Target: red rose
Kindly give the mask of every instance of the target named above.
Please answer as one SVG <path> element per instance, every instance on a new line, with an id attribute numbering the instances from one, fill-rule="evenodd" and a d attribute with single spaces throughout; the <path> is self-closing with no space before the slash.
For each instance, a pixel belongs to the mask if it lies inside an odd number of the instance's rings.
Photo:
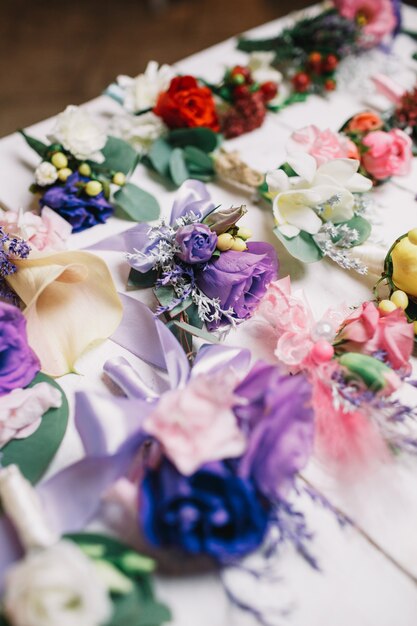
<path id="1" fill-rule="evenodd" d="M 212 92 L 206 87 L 199 87 L 196 79 L 191 76 L 184 76 L 180 77 L 175 77 L 171 82 L 167 91 L 160 93 L 154 111 L 155 114 L 163 119 L 169 128 L 200 127 L 206 127 L 218 132 L 220 128 Z"/>

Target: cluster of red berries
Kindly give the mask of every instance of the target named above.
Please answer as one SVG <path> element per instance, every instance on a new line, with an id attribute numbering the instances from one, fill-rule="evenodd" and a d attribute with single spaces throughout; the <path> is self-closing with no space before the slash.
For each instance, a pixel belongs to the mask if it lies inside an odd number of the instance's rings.
<path id="1" fill-rule="evenodd" d="M 336 82 L 332 76 L 339 63 L 339 59 L 333 54 L 323 55 L 319 52 L 311 52 L 308 58 L 305 69 L 306 70 L 297 72 L 292 78 L 292 82 L 294 90 L 299 93 L 305 93 L 309 91 L 312 84 L 319 82 L 326 91 L 333 91 L 336 87 Z"/>
<path id="2" fill-rule="evenodd" d="M 417 125 L 417 87 L 414 88 L 403 95 L 394 115 L 397 122 L 403 128 L 407 128 L 407 127 L 415 129 Z"/>
<path id="3" fill-rule="evenodd" d="M 227 73 L 225 82 L 232 87 L 231 95 L 234 102 L 243 96 L 246 96 L 250 93 L 261 93 L 264 102 L 269 102 L 278 94 L 278 86 L 275 82 L 270 81 L 260 84 L 255 83 L 252 76 L 249 68 L 244 66 L 235 66 Z"/>

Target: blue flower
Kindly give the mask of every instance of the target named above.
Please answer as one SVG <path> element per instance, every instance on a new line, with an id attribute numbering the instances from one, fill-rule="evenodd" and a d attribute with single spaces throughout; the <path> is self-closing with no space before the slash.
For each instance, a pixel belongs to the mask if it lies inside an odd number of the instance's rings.
<path id="1" fill-rule="evenodd" d="M 106 199 L 103 192 L 94 197 L 89 196 L 78 188 L 78 183 L 87 183 L 90 179 L 76 172 L 69 177 L 64 185 L 60 184 L 54 185 L 48 188 L 40 200 L 41 207 L 47 206 L 55 211 L 72 225 L 74 232 L 79 232 L 101 223 L 104 223 L 113 212 L 113 207 Z"/>
<path id="2" fill-rule="evenodd" d="M 148 471 L 142 484 L 140 500 L 140 522 L 147 538 L 152 544 L 162 547 L 177 547 L 188 553 L 209 555 L 221 563 L 233 557 L 240 557 L 256 549 L 262 542 L 266 532 L 268 523 L 268 510 L 262 502 L 251 481 L 238 477 L 229 464 L 222 462 L 213 462 L 205 465 L 194 474 L 188 477 L 181 475 L 169 461 L 165 460 L 158 469 Z"/>
<path id="3" fill-rule="evenodd" d="M 180 250 L 176 256 L 186 263 L 193 264 L 207 262 L 212 256 L 216 248 L 217 240 L 217 234 L 211 230 L 208 226 L 200 223 L 194 223 L 179 228 L 176 234 L 175 238 Z"/>

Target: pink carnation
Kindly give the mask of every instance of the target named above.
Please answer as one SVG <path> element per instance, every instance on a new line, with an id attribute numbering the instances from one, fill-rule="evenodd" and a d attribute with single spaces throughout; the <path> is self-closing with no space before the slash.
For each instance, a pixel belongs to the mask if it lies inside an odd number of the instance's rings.
<path id="1" fill-rule="evenodd" d="M 412 157 L 412 140 L 401 130 L 395 129 L 388 132 L 380 130 L 368 133 L 363 140 L 363 144 L 369 149 L 362 155 L 362 163 L 367 172 L 377 180 L 383 180 L 395 175 L 405 175 L 409 173 L 411 167 Z"/>
<path id="2" fill-rule="evenodd" d="M 37 430 L 41 422 L 42 415 L 51 408 L 56 408 L 60 406 L 62 401 L 61 394 L 56 388 L 45 382 L 37 384 L 30 388 L 22 389 L 15 389 L 8 394 L 0 397 L 0 448 L 13 439 L 22 439 L 27 437 Z"/>
<path id="3" fill-rule="evenodd" d="M 355 21 L 362 26 L 362 30 L 360 44 L 364 47 L 373 47 L 382 42 L 385 38 L 393 33 L 397 24 L 397 19 L 395 14 L 392 0 L 334 0 L 335 6 L 342 16 L 348 19 Z"/>
<path id="4" fill-rule="evenodd" d="M 397 309 L 387 314 L 382 312 L 370 301 L 359 306 L 345 321 L 337 338 L 341 343 L 340 348 L 347 352 L 358 352 L 371 355 L 378 351 L 385 351 L 387 359 L 392 368 L 396 370 L 409 368 L 409 360 L 412 353 L 414 342 L 414 332 L 412 324 L 409 324 L 405 315 L 401 309 Z"/>
<path id="5" fill-rule="evenodd" d="M 335 159 L 340 158 L 351 158 L 355 159 L 359 158 L 357 147 L 352 141 L 343 135 L 334 132 L 329 129 L 321 130 L 316 125 L 310 125 L 293 132 L 290 138 L 288 146 L 289 152 L 302 151 L 306 152 L 315 158 L 318 166 Z"/>
<path id="6" fill-rule="evenodd" d="M 47 207 L 44 207 L 40 216 L 32 212 L 25 212 L 5 211 L 0 209 L 0 226 L 9 234 L 14 235 L 26 240 L 32 249 L 39 251 L 47 250 L 60 250 L 66 248 L 66 241 L 71 233 L 72 229 L 71 225 L 54 211 Z"/>
<path id="7" fill-rule="evenodd" d="M 190 475 L 206 462 L 241 456 L 246 448 L 246 440 L 237 423 L 232 407 L 237 403 L 237 398 L 232 392 L 238 382 L 232 373 L 230 377 L 201 375 L 191 380 L 186 387 L 169 391 L 162 396 L 155 409 L 146 419 L 144 425 L 145 430 L 156 437 L 162 445 L 166 454 L 182 474 Z"/>

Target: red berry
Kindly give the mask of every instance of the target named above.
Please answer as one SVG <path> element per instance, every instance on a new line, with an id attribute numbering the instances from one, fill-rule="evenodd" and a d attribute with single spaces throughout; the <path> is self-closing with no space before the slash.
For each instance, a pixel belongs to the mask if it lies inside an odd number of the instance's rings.
<path id="1" fill-rule="evenodd" d="M 322 66 L 322 57 L 321 53 L 317 52 L 313 52 L 309 54 L 308 61 L 308 65 L 310 69 L 314 72 L 318 74 L 321 72 Z"/>
<path id="2" fill-rule="evenodd" d="M 327 73 L 332 72 L 335 70 L 339 62 L 337 57 L 333 54 L 329 54 L 323 61 L 322 66 L 323 71 Z"/>
<path id="3" fill-rule="evenodd" d="M 233 88 L 233 99 L 238 99 L 248 95 L 250 91 L 247 85 L 239 85 Z"/>
<path id="4" fill-rule="evenodd" d="M 327 79 L 324 84 L 324 87 L 326 91 L 334 91 L 336 88 L 336 82 L 332 79 Z"/>
<path id="5" fill-rule="evenodd" d="M 307 91 L 311 83 L 311 79 L 309 75 L 304 72 L 297 72 L 292 79 L 292 83 L 294 88 L 296 92 L 302 93 Z"/>
<path id="6" fill-rule="evenodd" d="M 249 82 L 251 79 L 251 73 L 249 68 L 244 66 L 236 66 L 234 67 L 233 67 L 230 73 L 230 74 L 232 78 L 237 75 L 241 75 L 245 78 L 245 82 Z"/>
<path id="7" fill-rule="evenodd" d="M 278 86 L 275 82 L 271 81 L 268 81 L 262 84 L 261 83 L 260 89 L 262 93 L 264 100 L 267 102 L 273 99 L 277 95 L 278 91 Z"/>

